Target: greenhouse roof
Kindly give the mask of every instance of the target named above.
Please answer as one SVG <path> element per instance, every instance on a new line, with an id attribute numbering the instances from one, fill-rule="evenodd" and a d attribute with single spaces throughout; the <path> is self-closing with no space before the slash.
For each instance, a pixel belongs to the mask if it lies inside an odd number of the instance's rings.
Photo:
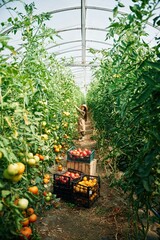
<path id="1" fill-rule="evenodd" d="M 46 23 L 48 27 L 55 29 L 61 38 L 56 37 L 55 42 L 56 43 L 45 47 L 49 51 L 47 52 L 53 53 L 60 59 L 64 58 L 69 61 L 69 66 L 75 76 L 76 83 L 77 83 L 85 93 L 90 82 L 92 77 L 91 68 L 92 66 L 97 67 L 99 61 L 92 63 L 94 56 L 90 51 L 91 48 L 98 50 L 106 49 L 111 47 L 113 43 L 111 39 L 106 40 L 107 27 L 111 24 L 109 19 L 113 17 L 113 10 L 117 4 L 117 1 L 95 0 L 49 0 L 26 0 L 22 1 L 5 1 L 3 2 L 9 2 L 2 7 L 0 9 L 1 22 L 6 20 L 15 14 L 8 8 L 11 7 L 17 7 L 17 10 L 23 12 L 23 2 L 27 4 L 34 2 L 36 7 L 35 14 L 39 14 L 43 12 L 49 12 L 52 16 L 50 20 Z M 148 35 L 144 40 L 152 46 L 155 44 L 155 36 L 158 36 L 160 28 L 153 27 L 151 19 L 146 28 Z M 11 38 L 10 43 L 14 46 L 16 50 L 22 48 L 22 41 L 21 36 L 10 34 Z M 124 6 L 120 12 L 121 14 L 130 13 L 130 8 L 134 3 L 130 0 L 122 0 L 121 2 Z M 2 29 L 0 33 L 7 33 L 8 29 Z M 73 61 L 70 61 L 72 57 Z"/>

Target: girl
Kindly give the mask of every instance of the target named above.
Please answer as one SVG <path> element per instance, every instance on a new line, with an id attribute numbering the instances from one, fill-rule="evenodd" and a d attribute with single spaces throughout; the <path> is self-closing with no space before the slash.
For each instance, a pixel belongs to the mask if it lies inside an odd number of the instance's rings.
<path id="1" fill-rule="evenodd" d="M 85 129 L 86 131 L 85 127 L 85 123 L 87 120 L 87 110 L 88 110 L 86 105 L 84 104 L 80 106 L 82 107 L 78 108 L 77 106 L 75 106 L 78 111 L 79 115 L 78 124 L 78 131 L 80 135 L 80 139 L 79 139 L 80 141 L 84 139 L 85 133 Z"/>

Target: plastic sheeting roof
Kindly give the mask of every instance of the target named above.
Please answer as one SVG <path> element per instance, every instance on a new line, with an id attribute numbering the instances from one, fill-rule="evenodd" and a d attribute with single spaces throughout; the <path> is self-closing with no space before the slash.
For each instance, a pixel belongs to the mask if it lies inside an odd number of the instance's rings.
<path id="1" fill-rule="evenodd" d="M 109 18 L 112 18 L 113 14 L 112 10 L 113 10 L 117 3 L 116 1 L 96 0 L 33 0 L 35 1 L 28 0 L 24 0 L 23 2 L 27 4 L 34 2 L 36 7 L 35 14 L 39 14 L 43 12 L 49 12 L 52 14 L 52 18 L 46 24 L 47 26 L 52 28 L 56 30 L 62 38 L 56 38 L 56 44 L 48 46 L 47 48 L 49 52 L 56 54 L 58 59 L 64 58 L 69 59 L 72 57 L 74 59 L 74 63 L 70 65 L 70 69 L 71 68 L 75 77 L 76 82 L 81 88 L 85 93 L 90 82 L 92 77 L 91 70 L 91 66 L 89 63 L 92 61 L 93 57 L 89 50 L 90 48 L 101 49 L 105 49 L 112 46 L 112 41 L 110 40 L 105 41 L 106 35 L 106 29 L 110 23 Z M 9 7 L 17 7 L 17 10 L 23 12 L 23 7 L 22 3 L 18 1 L 14 1 L 16 2 L 11 2 L 1 8 L 0 9 L 0 22 L 7 20 L 7 18 L 11 17 L 13 13 L 6 8 Z M 153 28 L 149 23 L 148 28 L 149 36 L 144 39 L 154 46 L 154 37 L 158 35 L 160 29 Z M 129 6 L 133 6 L 133 2 L 130 0 L 122 0 L 121 2 L 126 6 L 122 8 L 122 14 L 131 12 Z M 17 36 L 12 35 L 13 39 L 9 42 L 17 49 L 21 46 L 21 40 L 20 36 L 16 35 Z"/>

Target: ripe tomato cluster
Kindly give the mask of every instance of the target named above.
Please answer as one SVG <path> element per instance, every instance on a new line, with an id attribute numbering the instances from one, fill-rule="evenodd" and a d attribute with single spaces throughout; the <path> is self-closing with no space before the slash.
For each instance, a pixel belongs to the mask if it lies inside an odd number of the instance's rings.
<path id="1" fill-rule="evenodd" d="M 64 175 L 57 175 L 55 179 L 57 183 L 58 182 L 59 182 L 63 184 L 66 184 L 70 181 L 68 180 L 73 181 L 75 179 L 80 178 L 80 174 L 77 172 L 72 172 L 68 171 L 64 173 L 62 174 Z"/>
<path id="2" fill-rule="evenodd" d="M 91 155 L 92 151 L 86 148 L 84 149 L 79 148 L 77 149 L 70 150 L 70 157 L 74 156 L 72 157 L 79 157 L 77 158 L 81 157 L 79 158 L 89 157 Z"/>
<path id="3" fill-rule="evenodd" d="M 30 239 L 32 234 L 32 229 L 30 225 L 29 227 L 30 223 L 34 224 L 32 223 L 36 222 L 37 218 L 37 215 L 35 213 L 33 208 L 31 207 L 30 207 L 28 208 L 27 209 L 23 211 L 24 218 L 22 219 L 20 223 L 21 223 L 22 227 L 20 230 L 20 238 L 21 240 Z"/>

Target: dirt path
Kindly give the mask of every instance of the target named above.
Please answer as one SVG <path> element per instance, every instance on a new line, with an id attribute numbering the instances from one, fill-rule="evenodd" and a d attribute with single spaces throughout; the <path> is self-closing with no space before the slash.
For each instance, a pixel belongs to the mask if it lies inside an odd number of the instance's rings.
<path id="1" fill-rule="evenodd" d="M 86 208 L 78 207 L 74 205 L 61 200 L 60 202 L 61 204 L 59 209 L 53 208 L 44 211 L 42 215 L 36 223 L 36 227 L 42 239 L 47 240 L 114 240 L 124 240 L 131 239 L 130 235 L 130 231 L 128 228 L 128 221 L 127 214 L 128 210 L 124 195 L 120 191 L 116 189 L 110 188 L 106 176 L 101 167 L 100 161 L 98 158 L 98 150 L 96 151 L 97 165 L 97 173 L 100 177 L 101 181 L 100 196 L 91 208 Z M 96 149 L 96 142 L 92 140 L 93 130 L 90 120 L 89 119 L 87 123 L 86 134 L 85 138 L 83 142 L 75 141 L 75 146 L 83 148 Z M 147 240 L 155 239 L 151 237 Z"/>

